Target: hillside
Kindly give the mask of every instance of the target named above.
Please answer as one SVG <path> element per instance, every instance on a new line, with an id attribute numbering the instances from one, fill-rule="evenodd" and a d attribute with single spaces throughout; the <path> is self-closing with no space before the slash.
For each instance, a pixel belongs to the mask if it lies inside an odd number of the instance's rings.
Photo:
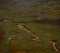
<path id="1" fill-rule="evenodd" d="M 58 53 L 56 52 L 60 51 L 60 0 L 0 0 L 0 53 Z M 56 51 L 57 50 L 59 51 Z"/>

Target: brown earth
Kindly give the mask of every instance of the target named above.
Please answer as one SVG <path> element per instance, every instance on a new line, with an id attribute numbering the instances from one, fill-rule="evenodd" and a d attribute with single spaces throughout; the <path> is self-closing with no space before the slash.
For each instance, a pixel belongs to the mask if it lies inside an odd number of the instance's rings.
<path id="1" fill-rule="evenodd" d="M 26 53 L 26 51 L 13 51 L 13 53 Z"/>
<path id="2" fill-rule="evenodd" d="M 4 38 L 5 32 L 4 28 L 0 27 L 0 44 Z"/>
<path id="3" fill-rule="evenodd" d="M 41 51 L 27 51 L 23 50 L 21 51 L 13 51 L 13 53 L 45 53 L 47 52 Z"/>
<path id="4" fill-rule="evenodd" d="M 1 46 L 1 44 L 3 40 L 6 33 L 5 32 L 4 28 L 2 27 L 0 27 L 0 53 L 2 53 Z"/>

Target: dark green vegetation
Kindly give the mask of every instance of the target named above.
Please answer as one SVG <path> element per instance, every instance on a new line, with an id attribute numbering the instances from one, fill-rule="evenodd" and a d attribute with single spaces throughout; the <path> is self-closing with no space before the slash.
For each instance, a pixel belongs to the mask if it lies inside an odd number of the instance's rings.
<path id="1" fill-rule="evenodd" d="M 59 2 L 55 1 L 57 0 L 51 2 L 48 0 L 48 2 L 44 1 L 46 2 L 36 0 L 34 4 L 34 1 L 32 5 L 31 6 L 30 4 L 28 9 L 27 6 L 22 5 L 21 7 L 19 3 L 19 5 L 17 8 L 18 3 L 16 3 L 16 1 L 5 2 L 5 4 L 2 0 L 2 3 L 0 5 L 0 38 L 1 36 L 0 41 L 0 49 L 1 47 L 0 51 L 1 51 L 0 53 L 10 53 L 8 52 L 13 53 L 56 53 L 53 47 L 52 46 L 52 42 L 51 44 L 50 40 L 57 40 L 57 48 L 60 49 L 60 6 Z M 25 22 L 22 24 L 24 24 L 30 29 L 31 29 L 32 32 L 37 34 L 38 38 L 39 36 L 39 41 L 32 41 L 33 36 L 30 34 L 29 34 L 25 31 L 21 29 L 19 29 L 15 24 L 13 24 L 17 22 Z M 5 19 L 11 19 L 8 21 L 2 21 Z M 9 37 L 13 38 L 8 42 Z M 12 22 L 11 20 L 12 20 L 14 21 L 14 23 Z M 15 36 L 15 37 L 12 36 L 16 35 Z"/>

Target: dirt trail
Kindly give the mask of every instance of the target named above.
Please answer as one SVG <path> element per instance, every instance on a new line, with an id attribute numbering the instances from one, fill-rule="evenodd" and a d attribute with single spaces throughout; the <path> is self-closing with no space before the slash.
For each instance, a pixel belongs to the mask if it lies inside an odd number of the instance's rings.
<path id="1" fill-rule="evenodd" d="M 60 53 L 60 50 L 57 48 L 56 44 L 57 40 L 51 40 L 52 42 L 52 46 L 56 52 Z"/>
<path id="2" fill-rule="evenodd" d="M 31 31 L 32 30 L 28 28 L 24 25 L 18 24 L 17 25 L 19 28 L 24 30 L 31 34 L 34 38 L 32 40 L 36 41 L 39 40 L 39 37 Z"/>
<path id="3" fill-rule="evenodd" d="M 53 42 L 52 45 L 56 52 L 60 52 L 57 48 L 56 46 L 56 42 Z"/>
<path id="4" fill-rule="evenodd" d="M 4 22 L 9 21 L 12 23 L 13 23 L 13 20 L 15 23 L 19 28 L 24 30 L 31 34 L 34 38 L 32 40 L 36 41 L 39 40 L 39 37 L 31 31 L 32 30 L 26 27 L 26 26 L 19 23 L 20 24 L 16 24 L 17 21 L 11 19 L 3 19 Z M 11 38 L 10 36 L 8 40 L 11 40 Z"/>

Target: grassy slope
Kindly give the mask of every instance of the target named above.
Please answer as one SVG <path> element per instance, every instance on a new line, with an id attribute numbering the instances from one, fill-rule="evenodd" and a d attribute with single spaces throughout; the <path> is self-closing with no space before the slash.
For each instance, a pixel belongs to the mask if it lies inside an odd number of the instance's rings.
<path id="1" fill-rule="evenodd" d="M 4 23 L 4 26 L 6 30 L 7 36 L 6 34 L 5 41 L 2 41 L 6 43 L 3 44 L 2 42 L 3 45 L 1 46 L 6 49 L 4 49 L 5 51 L 8 47 L 9 48 L 11 52 L 12 49 L 13 51 L 16 50 L 30 50 L 27 52 L 36 50 L 36 53 L 38 51 L 42 51 L 48 53 L 55 53 L 53 48 L 52 47 L 51 42 L 50 44 L 49 40 L 54 39 L 58 40 L 58 43 L 60 41 L 59 37 L 60 39 L 60 27 L 59 26 L 55 26 L 43 24 L 38 24 L 34 23 L 26 24 L 28 28 L 30 28 L 32 31 L 33 32 L 37 34 L 39 36 L 40 40 L 37 42 L 30 40 L 32 39 L 32 35 L 30 34 L 29 34 L 23 30 L 20 29 L 16 26 L 10 23 L 11 24 L 8 24 Z M 12 36 L 11 37 L 13 36 L 11 34 L 15 33 L 16 37 L 15 38 L 11 38 L 13 39 L 9 42 L 11 43 L 7 43 L 8 37 Z M 60 46 L 58 46 L 60 44 L 57 45 L 59 49 L 60 49 L 59 47 L 60 47 Z"/>
<path id="2" fill-rule="evenodd" d="M 20 29 L 15 25 L 11 24 L 13 23 L 4 22 L 6 23 L 2 22 L 4 23 L 0 22 L 0 24 L 2 27 L 3 25 L 6 31 L 6 35 L 2 43 L 1 47 L 3 52 L 5 53 L 5 51 L 10 50 L 8 51 L 22 50 L 26 50 L 27 52 L 28 53 L 55 53 L 54 49 L 52 47 L 51 42 L 49 42 L 49 40 L 54 39 L 58 40 L 58 42 L 57 47 L 60 49 L 59 43 L 60 45 L 59 41 L 60 43 L 60 26 L 52 25 L 43 24 L 31 23 L 26 23 L 26 26 L 32 30 L 32 32 L 36 33 L 39 37 L 41 39 L 37 42 L 30 40 L 32 39 L 32 35 L 27 33 L 26 31 Z M 21 14 L 23 15 L 19 15 L 19 13 L 16 13 L 15 15 L 15 11 L 8 13 L 8 12 L 4 10 L 3 12 L 1 9 L 0 13 L 0 17 L 9 18 L 11 18 L 15 20 L 18 20 L 23 21 L 21 20 L 25 21 L 24 20 L 29 21 L 32 19 L 30 18 L 29 18 L 25 15 Z M 10 36 L 11 38 L 13 34 L 13 33 L 17 36 L 13 38 L 12 39 L 8 44 L 7 41 Z M 21 53 L 21 52 L 20 51 L 20 53 Z"/>

